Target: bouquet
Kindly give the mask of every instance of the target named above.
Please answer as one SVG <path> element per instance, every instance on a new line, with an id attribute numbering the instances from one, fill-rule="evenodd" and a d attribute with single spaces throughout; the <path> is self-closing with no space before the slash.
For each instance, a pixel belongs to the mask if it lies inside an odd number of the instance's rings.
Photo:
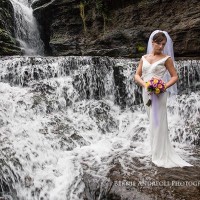
<path id="1" fill-rule="evenodd" d="M 166 85 L 164 81 L 161 79 L 153 77 L 154 78 L 152 78 L 148 81 L 146 82 L 147 90 L 149 93 L 150 94 L 154 93 L 155 94 L 157 95 L 161 93 L 164 93 L 166 89 Z M 151 101 L 150 98 L 146 105 L 150 106 L 151 105 Z"/>

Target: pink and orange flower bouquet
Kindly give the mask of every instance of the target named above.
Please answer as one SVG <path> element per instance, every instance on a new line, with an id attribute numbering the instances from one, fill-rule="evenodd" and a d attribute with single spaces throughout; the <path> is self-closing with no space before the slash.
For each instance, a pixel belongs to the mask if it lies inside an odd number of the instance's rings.
<path id="1" fill-rule="evenodd" d="M 146 82 L 147 92 L 148 90 L 149 94 L 154 94 L 158 95 L 165 92 L 166 90 L 166 86 L 165 82 L 161 79 L 153 77 L 148 81 Z M 146 105 L 149 106 L 151 105 L 151 100 L 149 100 Z"/>

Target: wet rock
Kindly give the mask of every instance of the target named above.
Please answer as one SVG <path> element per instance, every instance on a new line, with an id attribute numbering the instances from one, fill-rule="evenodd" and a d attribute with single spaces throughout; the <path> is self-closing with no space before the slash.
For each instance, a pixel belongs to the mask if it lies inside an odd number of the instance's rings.
<path id="1" fill-rule="evenodd" d="M 2 176 L 1 173 L 3 172 L 2 168 L 0 174 L 0 200 L 17 200 L 16 194 L 16 190 L 14 188 L 13 190 L 13 185 L 11 184 L 13 184 L 10 177 L 6 177 L 7 180 L 6 181 L 4 177 L 3 179 L 3 176 L 7 176 L 5 175 Z M 0 160 L 0 164 L 2 164 L 1 162 Z M 1 168 L 1 165 L 0 167 Z"/>
<path id="2" fill-rule="evenodd" d="M 14 31 L 15 27 L 14 22 L 14 12 L 13 7 L 10 1 L 8 0 L 1 0 L 0 3 L 0 44 L 0 54 L 1 56 L 16 55 L 20 55 L 21 53 L 21 51 L 17 42 L 15 38 Z"/>
<path id="3" fill-rule="evenodd" d="M 25 181 L 24 179 L 25 183 L 25 187 L 31 187 L 33 185 L 33 181 L 34 181 L 32 177 L 31 179 L 31 177 L 27 175 L 26 177 L 25 175 Z"/>
<path id="4" fill-rule="evenodd" d="M 92 57 L 91 60 L 90 67 L 85 66 L 86 68 L 84 72 L 76 75 L 74 78 L 73 83 L 74 88 L 79 92 L 80 98 L 81 99 L 94 99 L 98 100 L 103 98 L 106 94 L 106 83 L 108 80 L 108 74 L 112 75 L 112 66 L 114 65 L 110 59 L 109 58 L 97 57 Z"/>
<path id="5" fill-rule="evenodd" d="M 85 185 L 84 193 L 83 194 L 83 198 L 86 200 L 94 199 L 105 200 L 105 199 L 112 200 L 129 200 L 138 199 L 149 200 L 154 199 L 147 195 L 143 193 L 142 193 L 135 188 L 134 188 L 130 185 L 131 181 L 129 181 L 129 186 L 126 182 L 127 185 L 119 186 L 120 182 L 109 180 L 111 179 L 107 178 L 96 177 L 86 173 L 84 173 L 83 177 L 83 181 Z"/>
<path id="6" fill-rule="evenodd" d="M 116 88 L 116 92 L 115 97 L 116 95 L 116 103 L 123 107 L 127 106 L 126 105 L 127 96 L 126 89 L 125 81 L 126 77 L 124 77 L 122 71 L 123 71 L 123 67 L 121 66 L 117 66 L 113 68 L 114 70 L 114 77 Z"/>
<path id="7" fill-rule="evenodd" d="M 47 3 L 51 2 L 51 0 L 36 0 L 32 3 L 31 7 L 34 9 L 43 5 Z"/>
<path id="8" fill-rule="evenodd" d="M 104 134 L 110 132 L 117 131 L 118 129 L 118 123 L 109 112 L 111 108 L 109 108 L 111 107 L 102 101 L 100 101 L 97 106 L 90 105 L 89 110 L 89 115 L 95 122 L 100 131 Z"/>
<path id="9" fill-rule="evenodd" d="M 72 0 L 52 1 L 45 0 L 41 1 L 36 1 L 33 5 L 35 15 L 41 27 L 41 35 L 46 47 L 46 51 L 50 54 L 57 55 L 90 55 L 134 57 L 139 57 L 145 53 L 148 39 L 151 32 L 156 29 L 161 29 L 169 32 L 174 42 L 175 56 L 199 57 L 198 52 L 200 51 L 199 38 L 199 32 L 200 18 L 198 0 L 193 0 L 189 2 L 179 0 L 174 3 L 170 0 L 140 1 L 124 0 L 126 1 L 117 0 L 105 1 L 107 0 L 93 1 L 85 1 L 84 7 L 85 15 L 84 17 L 80 15 L 80 0 Z"/>
<path id="10" fill-rule="evenodd" d="M 136 158 L 134 165 L 137 170 L 134 168 L 131 169 L 131 165 L 130 168 L 129 173 L 126 174 L 122 167 L 119 163 L 114 166 L 116 167 L 111 168 L 108 176 L 110 180 L 114 182 L 113 188 L 112 188 L 115 192 L 115 194 L 120 194 L 123 200 L 127 199 L 131 199 L 131 197 L 138 196 L 138 199 L 194 199 L 198 199 L 198 195 L 200 194 L 200 183 L 199 179 L 200 175 L 199 171 L 199 167 L 194 167 L 190 168 L 186 167 L 182 168 L 172 168 L 168 169 L 164 168 L 158 168 L 153 165 L 150 169 L 144 169 L 141 164 Z M 129 198 L 123 198 L 129 193 Z"/>
<path id="11" fill-rule="evenodd" d="M 85 173 L 83 176 L 83 181 L 85 185 L 85 188 L 84 192 L 83 197 L 85 200 L 94 199 L 100 199 L 98 200 L 108 199 L 112 200 L 116 199 L 120 200 L 121 199 L 119 195 L 110 193 L 110 191 L 113 185 L 113 183 L 106 180 L 106 177 L 104 180 L 99 177 L 95 177 L 89 174 Z"/>

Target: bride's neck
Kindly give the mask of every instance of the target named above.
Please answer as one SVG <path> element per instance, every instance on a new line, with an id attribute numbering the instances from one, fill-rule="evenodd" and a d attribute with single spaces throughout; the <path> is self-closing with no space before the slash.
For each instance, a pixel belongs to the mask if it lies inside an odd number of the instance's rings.
<path id="1" fill-rule="evenodd" d="M 152 52 L 152 54 L 151 52 L 152 56 L 158 56 L 162 55 L 161 51 L 160 53 L 156 52 Z"/>

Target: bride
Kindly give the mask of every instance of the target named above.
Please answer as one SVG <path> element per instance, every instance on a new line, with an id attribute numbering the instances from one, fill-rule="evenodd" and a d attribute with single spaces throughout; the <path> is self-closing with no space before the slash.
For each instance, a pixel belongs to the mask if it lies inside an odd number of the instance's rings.
<path id="1" fill-rule="evenodd" d="M 147 51 L 147 55 L 142 56 L 135 74 L 135 81 L 143 87 L 143 100 L 147 113 L 150 123 L 150 130 L 152 162 L 156 165 L 160 167 L 170 168 L 175 167 L 192 166 L 192 165 L 183 160 L 175 151 L 172 146 L 170 142 L 168 133 L 167 110 L 166 106 L 167 98 L 168 94 L 172 95 L 177 93 L 176 83 L 178 79 L 178 75 L 174 66 L 173 48 L 173 44 L 171 39 L 168 33 L 164 31 L 156 30 L 151 35 L 149 39 Z M 159 94 L 159 95 L 154 94 L 149 95 L 148 91 L 148 84 L 145 84 L 152 78 L 162 79 L 165 83 L 165 92 Z"/>

